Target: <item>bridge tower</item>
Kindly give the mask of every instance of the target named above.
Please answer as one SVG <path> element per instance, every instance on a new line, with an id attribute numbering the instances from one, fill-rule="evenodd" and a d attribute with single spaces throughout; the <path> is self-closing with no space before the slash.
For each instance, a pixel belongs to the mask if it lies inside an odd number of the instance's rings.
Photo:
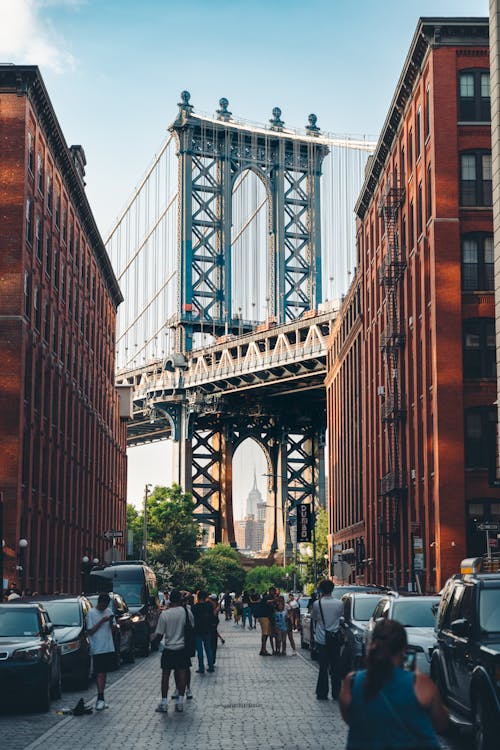
<path id="1" fill-rule="evenodd" d="M 255 326 L 257 321 L 242 322 L 231 307 L 232 249 L 232 197 L 236 180 L 248 169 L 256 173 L 264 183 L 268 200 L 267 279 L 268 316 L 281 323 L 300 317 L 305 311 L 316 308 L 321 299 L 321 272 L 320 187 L 321 165 L 329 147 L 321 142 L 315 116 L 311 113 L 304 137 L 285 129 L 279 108 L 274 108 L 268 128 L 250 126 L 233 120 L 227 99 L 221 98 L 215 118 L 195 115 L 188 91 L 182 91 L 177 118 L 170 128 L 177 141 L 179 166 L 178 267 L 177 311 L 171 324 L 176 330 L 175 347 L 177 352 L 189 352 L 193 347 L 193 332 L 210 329 L 216 335 L 245 332 Z"/>

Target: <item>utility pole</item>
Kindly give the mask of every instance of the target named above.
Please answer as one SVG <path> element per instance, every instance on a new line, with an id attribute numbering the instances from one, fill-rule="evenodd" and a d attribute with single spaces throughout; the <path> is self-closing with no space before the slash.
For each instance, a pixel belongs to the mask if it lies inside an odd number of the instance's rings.
<path id="1" fill-rule="evenodd" d="M 143 558 L 146 563 L 147 561 L 147 503 L 148 497 L 150 493 L 151 484 L 145 484 L 144 500 L 143 523 L 143 540 L 142 544 L 143 550 Z"/>

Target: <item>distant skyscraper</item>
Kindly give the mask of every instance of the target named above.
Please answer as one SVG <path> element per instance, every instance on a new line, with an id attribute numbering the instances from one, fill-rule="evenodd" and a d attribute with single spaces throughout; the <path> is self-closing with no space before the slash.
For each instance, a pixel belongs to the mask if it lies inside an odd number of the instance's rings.
<path id="1" fill-rule="evenodd" d="M 261 551 L 264 537 L 264 529 L 266 514 L 266 504 L 260 491 L 257 486 L 256 473 L 254 468 L 254 484 L 247 497 L 246 504 L 246 510 L 244 519 L 237 521 L 235 525 L 235 535 L 239 549 L 255 552 Z"/>

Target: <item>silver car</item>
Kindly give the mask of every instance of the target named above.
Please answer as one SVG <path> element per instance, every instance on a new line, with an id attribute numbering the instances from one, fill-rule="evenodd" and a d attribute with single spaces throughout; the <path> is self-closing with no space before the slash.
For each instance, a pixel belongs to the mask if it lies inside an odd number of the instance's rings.
<path id="1" fill-rule="evenodd" d="M 415 665 L 418 670 L 425 674 L 430 674 L 430 665 L 432 653 L 436 645 L 435 618 L 440 599 L 440 596 L 385 596 L 381 598 L 370 619 L 366 631 L 365 648 L 370 639 L 376 623 L 380 618 L 397 620 L 405 627 L 408 643 L 408 651 L 416 653 Z"/>
<path id="2" fill-rule="evenodd" d="M 341 597 L 344 605 L 344 643 L 342 651 L 342 661 L 345 673 L 358 668 L 362 665 L 364 655 L 364 646 L 365 634 L 368 623 L 382 595 L 378 593 L 362 593 L 348 592 Z"/>

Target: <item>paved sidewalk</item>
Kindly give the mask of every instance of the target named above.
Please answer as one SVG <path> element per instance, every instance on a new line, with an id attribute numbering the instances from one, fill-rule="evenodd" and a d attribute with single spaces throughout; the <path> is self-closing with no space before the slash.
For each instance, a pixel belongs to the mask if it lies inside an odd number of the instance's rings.
<path id="1" fill-rule="evenodd" d="M 56 725 L 25 746 L 27 750 L 50 747 L 54 750 L 74 750 L 83 746 L 109 750 L 121 747 L 153 750 L 166 747 L 195 748 L 202 750 L 260 750 L 264 747 L 270 750 L 340 750 L 345 747 L 346 731 L 335 702 L 316 702 L 314 692 L 317 670 L 307 657 L 259 657 L 260 631 L 238 629 L 231 623 L 221 622 L 220 630 L 227 643 L 219 646 L 215 674 L 196 675 L 193 661 L 192 689 L 195 699 L 185 703 L 184 713 L 176 713 L 171 700 L 168 715 L 154 713 L 160 694 L 159 689 L 160 679 L 159 656 L 155 654 L 139 663 L 105 693 L 110 709 L 100 713 L 82 717 L 61 717 Z"/>
<path id="2" fill-rule="evenodd" d="M 309 652 L 298 649 L 299 657 L 259 657 L 260 631 L 243 630 L 223 621 L 219 628 L 227 644 L 219 645 L 215 674 L 196 675 L 197 660 L 193 660 L 192 679 L 193 701 L 186 701 L 184 713 L 175 713 L 172 700 L 167 714 L 154 713 L 160 697 L 160 666 L 159 653 L 110 675 L 113 684 L 106 690 L 106 699 L 110 706 L 108 710 L 81 717 L 55 716 L 55 709 L 61 705 L 75 705 L 74 694 L 66 694 L 52 706 L 50 715 L 0 716 L 1 746 L 14 750 L 34 750 L 48 747 L 52 750 L 78 750 L 83 747 L 95 747 L 101 750 L 114 750 L 118 747 L 149 750 L 172 748 L 207 750 L 331 750 L 344 750 L 348 731 L 340 716 L 337 702 L 315 700 L 317 665 L 310 660 Z M 443 742 L 443 748 L 468 748 L 468 743 Z M 95 687 L 83 697 L 95 700 Z"/>

